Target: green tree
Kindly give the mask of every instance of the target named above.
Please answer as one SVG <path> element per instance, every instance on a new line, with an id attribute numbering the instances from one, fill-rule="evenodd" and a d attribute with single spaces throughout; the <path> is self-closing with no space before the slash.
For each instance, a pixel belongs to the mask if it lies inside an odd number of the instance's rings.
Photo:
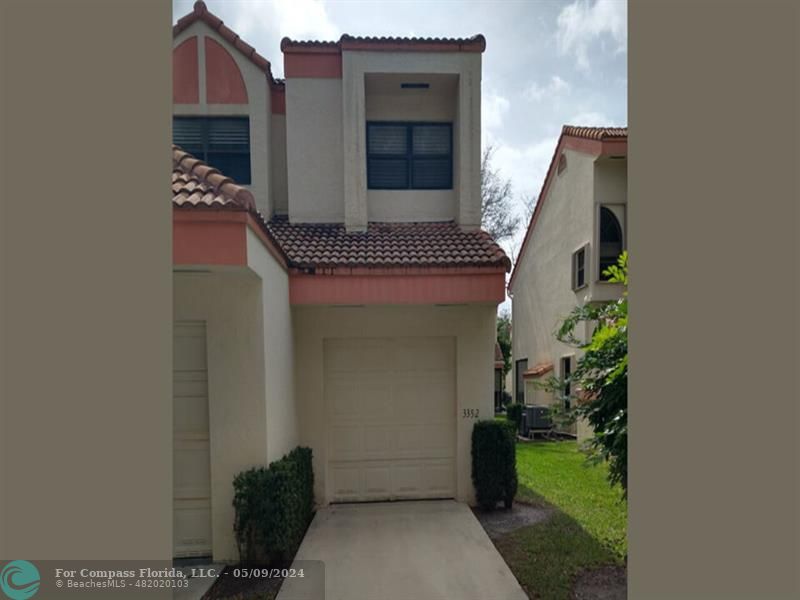
<path id="1" fill-rule="evenodd" d="M 497 315 L 496 328 L 497 326 L 497 340 L 502 352 L 504 362 L 503 375 L 505 377 L 511 367 L 511 319 L 508 311 L 504 311 Z"/>
<path id="2" fill-rule="evenodd" d="M 620 300 L 600 305 L 588 305 L 575 307 L 556 333 L 556 338 L 583 351 L 572 374 L 566 379 L 550 378 L 545 386 L 551 390 L 565 390 L 565 384 L 569 383 L 571 404 L 574 408 L 568 411 L 557 410 L 556 415 L 567 419 L 584 418 L 595 431 L 587 447 L 592 458 L 609 462 L 609 483 L 621 485 L 627 497 L 627 393 L 628 359 L 627 337 L 628 329 L 628 253 L 624 251 L 615 264 L 603 272 L 610 277 L 609 281 L 624 284 L 625 290 Z M 595 327 L 589 342 L 581 341 L 575 333 L 580 323 L 589 323 Z"/>

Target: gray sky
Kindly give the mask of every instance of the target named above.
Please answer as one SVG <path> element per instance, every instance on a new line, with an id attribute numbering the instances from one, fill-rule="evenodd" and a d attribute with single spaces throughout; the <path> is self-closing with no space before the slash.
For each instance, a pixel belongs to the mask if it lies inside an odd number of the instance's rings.
<path id="1" fill-rule="evenodd" d="M 495 146 L 494 164 L 513 185 L 517 210 L 523 214 L 522 196 L 537 195 L 563 124 L 596 126 L 627 125 L 627 4 L 625 0 L 499 0 L 439 1 L 394 0 L 205 0 L 208 8 L 271 62 L 275 76 L 282 76 L 283 64 L 279 43 L 283 36 L 299 39 L 337 40 L 343 32 L 355 35 L 466 37 L 482 32 L 488 43 L 483 58 L 482 105 L 482 144 Z M 174 21 L 192 10 L 193 0 L 173 0 Z M 507 251 L 515 255 L 524 234 L 524 226 L 513 240 L 503 244 Z"/>

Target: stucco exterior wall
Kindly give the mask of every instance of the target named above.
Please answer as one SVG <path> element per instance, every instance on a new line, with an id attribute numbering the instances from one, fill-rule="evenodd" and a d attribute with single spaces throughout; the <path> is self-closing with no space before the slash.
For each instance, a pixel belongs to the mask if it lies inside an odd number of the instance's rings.
<path id="1" fill-rule="evenodd" d="M 562 376 L 561 357 L 574 354 L 573 363 L 581 356 L 580 351 L 555 339 L 555 331 L 572 308 L 587 301 L 604 301 L 619 298 L 622 286 L 597 281 L 599 274 L 597 251 L 599 236 L 599 210 L 601 205 L 608 206 L 619 218 L 625 235 L 625 214 L 627 202 L 627 160 L 621 159 L 597 158 L 584 153 L 566 150 L 568 168 L 554 179 L 525 253 L 516 266 L 512 305 L 512 355 L 514 361 L 527 358 L 529 367 L 539 363 L 553 362 L 556 376 Z M 571 259 L 573 252 L 588 243 L 587 286 L 574 293 L 571 288 Z M 526 403 L 549 404 L 554 401 L 554 395 L 527 387 Z M 580 421 L 576 426 L 579 442 L 592 434 L 586 423 Z M 592 331 L 582 324 L 575 333 L 587 340 Z"/>
<path id="2" fill-rule="evenodd" d="M 554 179 L 524 254 L 517 263 L 512 302 L 512 350 L 513 362 L 527 357 L 529 368 L 539 363 L 552 362 L 558 375 L 560 357 L 575 352 L 572 348 L 556 340 L 554 333 L 561 321 L 577 303 L 581 303 L 589 290 L 588 286 L 576 292 L 571 289 L 571 257 L 573 252 L 589 242 L 589 261 L 593 260 L 593 243 L 594 213 L 593 209 L 594 157 L 566 149 L 568 168 Z"/>
<path id="3" fill-rule="evenodd" d="M 247 235 L 248 265 L 260 277 L 261 295 L 261 304 L 264 344 L 263 359 L 264 388 L 266 407 L 267 462 L 278 460 L 297 445 L 298 441 L 296 408 L 294 400 L 294 363 L 292 315 L 289 299 L 289 283 L 287 273 L 264 248 L 260 239 L 248 228 Z"/>
<path id="4" fill-rule="evenodd" d="M 231 503 L 233 498 L 233 478 L 238 472 L 251 466 L 263 465 L 267 458 L 267 406 L 265 402 L 265 368 L 262 318 L 262 285 L 258 278 L 251 272 L 236 272 L 192 273 L 176 272 L 173 276 L 173 316 L 175 320 L 206 321 L 208 380 L 211 491 L 212 536 L 214 560 L 237 561 L 238 557 L 233 531 L 234 513 Z"/>
<path id="5" fill-rule="evenodd" d="M 271 198 L 270 167 L 271 101 L 268 84 L 265 74 L 222 37 L 202 21 L 197 21 L 178 34 L 172 42 L 175 48 L 186 39 L 198 36 L 199 104 L 173 104 L 173 116 L 248 116 L 250 129 L 251 173 L 251 184 L 246 187 L 253 193 L 259 210 L 266 215 L 272 214 L 273 203 Z M 208 104 L 206 93 L 205 37 L 210 37 L 220 44 L 232 57 L 240 71 L 247 90 L 248 104 Z"/>
<path id="6" fill-rule="evenodd" d="M 492 304 L 464 306 L 294 307 L 293 312 L 295 332 L 295 387 L 299 419 L 300 443 L 312 448 L 314 457 L 315 491 L 317 502 L 327 504 L 325 468 L 327 462 L 326 449 L 325 412 L 323 404 L 323 341 L 327 338 L 449 336 L 456 337 L 456 383 L 457 405 L 453 418 L 457 419 L 456 448 L 457 500 L 474 503 L 474 492 L 471 481 L 471 432 L 475 419 L 462 417 L 462 409 L 471 408 L 480 410 L 480 418 L 493 419 L 493 370 L 496 306 Z"/>
<path id="7" fill-rule="evenodd" d="M 276 214 L 284 215 L 288 214 L 288 185 L 286 135 L 286 114 L 272 114 L 271 119 L 271 134 L 270 138 L 271 146 L 271 189 L 273 208 Z"/>
<path id="8" fill-rule="evenodd" d="M 288 191 L 288 214 L 291 222 L 344 222 L 344 176 L 345 170 L 342 151 L 342 81 L 336 78 L 286 78 L 286 132 Z"/>

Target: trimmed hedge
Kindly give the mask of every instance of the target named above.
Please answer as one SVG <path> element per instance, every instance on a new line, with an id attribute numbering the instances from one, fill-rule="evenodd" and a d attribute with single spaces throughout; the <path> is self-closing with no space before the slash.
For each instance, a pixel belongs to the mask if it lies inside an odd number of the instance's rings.
<path id="1" fill-rule="evenodd" d="M 516 427 L 516 431 L 520 431 L 522 422 L 523 405 L 519 403 L 512 403 L 507 406 L 506 411 L 506 417 L 509 421 L 513 422 Z"/>
<path id="2" fill-rule="evenodd" d="M 472 434 L 472 480 L 475 488 L 477 502 L 480 507 L 486 510 L 494 509 L 499 501 L 503 501 L 506 508 L 511 508 L 517 490 L 516 455 L 516 434 L 508 424 L 497 420 L 486 420 L 475 423 Z"/>
<path id="3" fill-rule="evenodd" d="M 298 447 L 282 458 L 266 467 L 253 468 L 240 473 L 233 479 L 235 516 L 234 529 L 241 561 L 245 563 L 269 565 L 283 563 L 292 559 L 301 542 L 314 513 L 312 453 L 310 448 Z"/>

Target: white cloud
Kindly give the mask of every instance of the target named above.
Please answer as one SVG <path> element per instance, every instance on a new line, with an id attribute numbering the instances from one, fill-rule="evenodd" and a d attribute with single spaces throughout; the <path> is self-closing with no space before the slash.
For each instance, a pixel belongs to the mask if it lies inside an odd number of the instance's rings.
<path id="1" fill-rule="evenodd" d="M 593 3 L 588 0 L 577 0 L 563 8 L 557 19 L 558 29 L 556 35 L 558 49 L 561 54 L 574 54 L 579 69 L 589 70 L 589 47 L 594 42 L 608 35 L 615 43 L 615 52 L 625 52 L 627 45 L 627 0 L 597 0 Z"/>
<path id="2" fill-rule="evenodd" d="M 569 83 L 557 75 L 553 75 L 545 85 L 540 85 L 535 82 L 531 83 L 523 92 L 525 97 L 530 100 L 538 102 L 545 98 L 555 96 L 564 93 L 569 93 L 571 88 Z"/>
<path id="3" fill-rule="evenodd" d="M 481 116 L 482 136 L 485 144 L 496 143 L 498 131 L 502 129 L 504 119 L 510 108 L 510 103 L 507 98 L 484 86 L 483 90 L 481 104 L 482 112 Z"/>
<path id="4" fill-rule="evenodd" d="M 609 117 L 602 113 L 591 111 L 586 112 L 581 112 L 574 115 L 566 121 L 566 124 L 578 126 L 588 126 L 605 127 L 617 125 L 617 126 L 621 126 L 624 124 L 614 123 Z"/>
<path id="5" fill-rule="evenodd" d="M 257 48 L 260 52 L 275 53 L 279 40 L 285 36 L 298 40 L 313 40 L 336 41 L 342 32 L 329 16 L 326 6 L 322 0 L 273 0 L 264 3 L 242 2 L 230 3 L 230 9 L 234 11 L 231 20 L 230 27 L 244 39 L 261 40 L 270 42 L 270 48 Z"/>

